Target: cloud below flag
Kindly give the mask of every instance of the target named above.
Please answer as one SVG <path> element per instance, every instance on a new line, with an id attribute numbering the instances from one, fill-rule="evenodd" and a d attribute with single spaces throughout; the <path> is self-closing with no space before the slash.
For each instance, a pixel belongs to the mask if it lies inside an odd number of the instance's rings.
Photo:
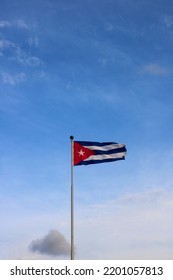
<path id="1" fill-rule="evenodd" d="M 79 165 L 83 165 L 94 164 L 99 163 L 116 161 L 125 159 L 126 150 L 126 146 L 124 144 L 120 144 L 115 142 L 99 142 L 79 141 L 74 141 L 73 144 L 73 164 L 74 166 Z"/>

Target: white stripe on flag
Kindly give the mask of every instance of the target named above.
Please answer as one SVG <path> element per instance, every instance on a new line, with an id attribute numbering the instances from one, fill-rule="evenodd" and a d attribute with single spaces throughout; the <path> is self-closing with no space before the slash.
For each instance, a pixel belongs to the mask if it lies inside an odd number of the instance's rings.
<path id="1" fill-rule="evenodd" d="M 102 146 L 83 146 L 86 148 L 93 150 L 97 150 L 108 151 L 114 149 L 125 147 L 125 145 L 124 144 L 120 144 L 116 143 L 118 144 L 114 144 Z"/>
<path id="2" fill-rule="evenodd" d="M 121 153 L 109 154 L 96 155 L 93 155 L 89 157 L 85 160 L 83 161 L 98 160 L 113 159 L 119 158 L 123 158 L 125 156 L 125 152 Z"/>

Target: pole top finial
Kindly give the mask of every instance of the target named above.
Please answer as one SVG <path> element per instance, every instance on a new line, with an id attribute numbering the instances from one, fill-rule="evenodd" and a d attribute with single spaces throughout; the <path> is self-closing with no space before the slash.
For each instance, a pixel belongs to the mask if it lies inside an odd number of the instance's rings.
<path id="1" fill-rule="evenodd" d="M 71 135 L 70 138 L 72 141 L 74 138 L 74 136 Z"/>

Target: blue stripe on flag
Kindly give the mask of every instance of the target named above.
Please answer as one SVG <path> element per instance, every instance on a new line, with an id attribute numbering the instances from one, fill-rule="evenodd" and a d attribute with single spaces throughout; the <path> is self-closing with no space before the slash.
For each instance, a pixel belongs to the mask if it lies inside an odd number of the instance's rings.
<path id="1" fill-rule="evenodd" d="M 99 147 L 115 144 L 119 144 L 115 142 L 97 142 L 83 141 L 78 141 L 76 142 L 83 146 L 89 147 L 90 146 L 101 146 Z"/>
<path id="2" fill-rule="evenodd" d="M 121 157 L 123 158 L 110 159 L 98 160 L 94 160 L 82 161 L 75 165 L 87 165 L 92 164 L 103 163 L 117 161 L 121 160 L 125 160 L 125 156 Z"/>
<path id="3" fill-rule="evenodd" d="M 125 147 L 121 147 L 121 148 L 114 149 L 106 151 L 102 150 L 92 150 L 95 151 L 97 155 L 100 154 L 100 155 L 103 154 L 112 154 L 126 152 L 126 148 Z"/>

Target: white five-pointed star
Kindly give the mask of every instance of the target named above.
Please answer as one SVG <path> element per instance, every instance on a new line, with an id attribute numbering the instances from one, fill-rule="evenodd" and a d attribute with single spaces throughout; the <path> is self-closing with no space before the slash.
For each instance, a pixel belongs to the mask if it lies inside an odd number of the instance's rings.
<path id="1" fill-rule="evenodd" d="M 79 156 L 83 156 L 85 152 L 81 149 L 78 153 L 79 153 Z"/>

